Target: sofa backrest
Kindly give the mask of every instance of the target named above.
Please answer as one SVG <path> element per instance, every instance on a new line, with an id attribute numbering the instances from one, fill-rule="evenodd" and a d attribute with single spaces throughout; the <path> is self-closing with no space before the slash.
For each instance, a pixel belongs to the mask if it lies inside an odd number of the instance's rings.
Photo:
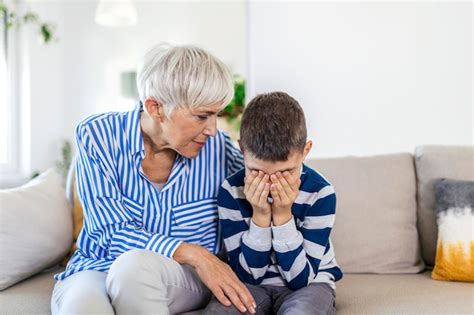
<path id="1" fill-rule="evenodd" d="M 438 231 L 436 221 L 435 201 L 433 189 L 433 184 L 436 179 L 445 178 L 474 181 L 474 147 L 470 146 L 432 146 L 421 146 L 415 149 L 415 160 L 417 179 L 418 220 L 418 225 L 421 243 L 422 256 L 426 264 L 430 266 L 434 266 Z"/>
<path id="2" fill-rule="evenodd" d="M 367 157 L 349 157 L 307 160 L 306 164 L 312 167 L 329 180 L 335 188 L 337 200 L 336 220 L 331 238 L 334 245 L 337 261 L 345 273 L 415 273 L 424 269 L 424 264 L 421 258 L 420 246 L 417 228 L 416 182 L 413 155 L 406 153 Z"/>

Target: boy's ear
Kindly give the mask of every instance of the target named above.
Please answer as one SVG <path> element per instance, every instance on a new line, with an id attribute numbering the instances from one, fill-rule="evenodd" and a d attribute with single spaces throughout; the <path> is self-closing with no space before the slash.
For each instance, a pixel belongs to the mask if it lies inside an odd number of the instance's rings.
<path id="1" fill-rule="evenodd" d="M 310 141 L 309 139 L 305 145 L 303 153 L 303 159 L 305 159 L 307 155 L 308 155 L 312 148 L 313 143 L 312 143 L 311 139 Z"/>

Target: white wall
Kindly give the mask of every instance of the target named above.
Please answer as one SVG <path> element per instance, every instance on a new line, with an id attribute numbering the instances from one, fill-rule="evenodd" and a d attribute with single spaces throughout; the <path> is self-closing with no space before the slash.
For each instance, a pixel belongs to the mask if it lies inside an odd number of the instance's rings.
<path id="1" fill-rule="evenodd" d="M 351 154 L 370 154 L 404 151 L 412 152 L 415 145 L 432 143 L 443 144 L 467 144 L 473 142 L 472 79 L 472 4 L 388 3 L 301 3 L 297 4 L 252 1 L 247 5 L 241 1 L 216 2 L 186 1 L 136 1 L 139 19 L 139 25 L 117 29 L 104 28 L 93 22 L 97 1 L 34 1 L 28 5 L 38 12 L 43 19 L 56 22 L 60 41 L 48 47 L 40 44 L 32 29 L 28 30 L 27 46 L 29 74 L 21 92 L 27 104 L 22 132 L 27 140 L 23 158 L 26 173 L 51 167 L 59 157 L 59 143 L 62 138 L 72 140 L 74 126 L 79 120 L 92 113 L 116 109 L 121 103 L 118 78 L 120 71 L 133 69 L 142 54 L 156 42 L 196 43 L 216 54 L 235 71 L 249 78 L 249 97 L 260 91 L 285 90 L 298 99 L 306 111 L 310 136 L 316 143 L 311 156 L 337 156 Z"/>
<path id="2" fill-rule="evenodd" d="M 251 1 L 249 7 L 249 58 L 250 94 L 279 90 L 286 91 L 300 101 L 306 112 L 309 134 L 315 145 L 311 156 L 364 155 L 402 151 L 413 152 L 415 146 L 423 144 L 473 144 L 472 74 L 472 4 L 447 2 L 438 3 L 422 2 L 352 2 L 347 3 L 307 2 L 296 3 Z"/>
<path id="3" fill-rule="evenodd" d="M 29 98 L 31 112 L 30 131 L 27 131 L 29 140 L 27 144 L 28 154 L 26 173 L 36 170 L 41 171 L 53 165 L 59 157 L 59 145 L 62 138 L 73 140 L 74 128 L 78 121 L 93 113 L 134 107 L 134 102 L 125 103 L 120 94 L 120 83 L 119 76 L 121 71 L 135 70 L 141 56 L 157 42 L 169 42 L 177 44 L 196 44 L 212 52 L 230 67 L 233 72 L 246 75 L 246 18 L 246 10 L 244 1 L 209 2 L 153 1 L 135 1 L 139 23 L 135 26 L 120 28 L 107 28 L 95 24 L 94 17 L 97 1 L 30 1 L 28 6 L 40 14 L 43 20 L 56 22 L 59 41 L 53 45 L 45 46 L 39 43 L 33 29 L 29 31 L 28 50 L 29 78 L 24 94 L 31 93 Z"/>

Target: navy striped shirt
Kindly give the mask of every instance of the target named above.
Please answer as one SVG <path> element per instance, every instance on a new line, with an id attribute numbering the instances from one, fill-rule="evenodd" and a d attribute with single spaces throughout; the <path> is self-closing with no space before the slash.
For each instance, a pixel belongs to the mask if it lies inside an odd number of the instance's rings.
<path id="1" fill-rule="evenodd" d="M 77 241 L 78 248 L 70 260 L 64 272 L 55 276 L 56 280 L 61 280 L 77 272 L 84 270 L 94 270 L 107 272 L 115 259 L 126 251 L 136 248 L 142 248 L 170 257 L 182 241 L 201 245 L 216 254 L 219 250 L 220 244 L 218 236 L 217 196 L 220 185 L 227 177 L 243 167 L 243 160 L 240 151 L 234 147 L 228 135 L 218 130 L 216 137 L 210 137 L 196 158 L 188 159 L 178 154 L 174 162 L 169 178 L 160 191 L 156 189 L 143 172 L 141 162 L 145 155 L 140 126 L 140 114 L 143 110 L 140 102 L 133 111 L 120 113 L 116 112 L 94 115 L 79 123 L 76 129 L 76 139 L 77 149 L 76 168 L 78 193 L 84 212 L 84 225 Z"/>
<path id="2" fill-rule="evenodd" d="M 313 282 L 323 282 L 328 284 L 335 290 L 335 282 L 342 278 L 342 272 L 336 261 L 330 235 L 335 220 L 336 196 L 332 185 L 318 173 L 305 165 L 302 167 L 300 191 L 292 207 L 293 219 L 283 225 L 264 228 L 258 226 L 251 221 L 252 209 L 243 192 L 245 173 L 244 169 L 231 176 L 223 183 L 218 196 L 218 208 L 221 229 L 230 264 L 233 269 L 242 281 L 254 285 L 267 285 L 286 286 L 294 290 L 302 288 Z"/>

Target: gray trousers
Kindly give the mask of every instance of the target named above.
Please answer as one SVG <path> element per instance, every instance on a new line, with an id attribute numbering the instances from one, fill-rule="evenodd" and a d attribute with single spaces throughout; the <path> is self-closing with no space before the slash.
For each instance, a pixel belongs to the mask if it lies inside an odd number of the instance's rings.
<path id="1" fill-rule="evenodd" d="M 246 284 L 255 299 L 257 306 L 256 311 L 257 315 L 264 314 L 276 314 L 281 315 L 285 314 L 292 315 L 319 315 L 336 314 L 335 301 L 335 292 L 327 283 L 313 283 L 306 287 L 295 291 L 290 290 L 286 287 L 263 285 L 257 286 Z M 227 314 L 242 314 L 235 307 L 231 306 L 227 307 L 222 305 L 214 296 L 203 313 L 204 315 Z"/>
<path id="2" fill-rule="evenodd" d="M 96 271 L 82 271 L 72 275 L 62 281 L 57 282 L 54 289 L 51 302 L 52 314 L 165 314 L 187 312 L 205 307 L 210 299 L 211 293 L 201 281 L 192 267 L 180 264 L 171 259 L 150 251 L 135 249 L 120 255 L 107 273 Z"/>

